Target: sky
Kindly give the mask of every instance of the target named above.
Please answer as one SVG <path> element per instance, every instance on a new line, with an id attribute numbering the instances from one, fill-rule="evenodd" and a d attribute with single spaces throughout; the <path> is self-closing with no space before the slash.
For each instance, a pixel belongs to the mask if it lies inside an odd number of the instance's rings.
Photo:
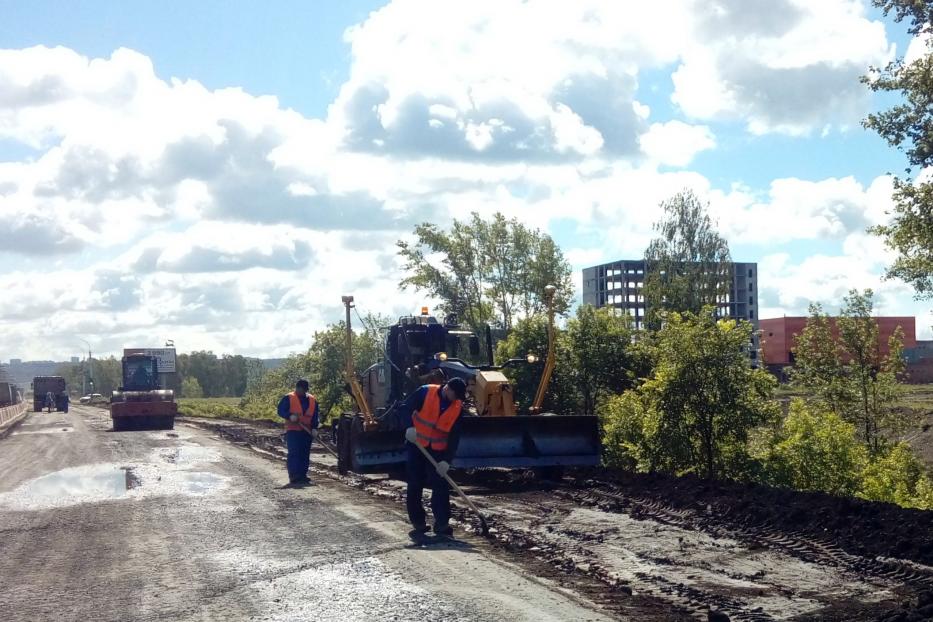
<path id="1" fill-rule="evenodd" d="M 509 0 L 448 1 L 220 3 L 0 0 L 0 359 L 66 359 L 83 351 L 85 338 L 100 355 L 173 340 L 179 349 L 274 357 L 305 350 L 314 332 L 342 318 L 341 294 L 354 294 L 360 311 L 404 315 L 430 302 L 421 291 L 398 289 L 402 272 L 394 243 L 410 237 L 415 224 L 500 212 L 553 235 L 573 265 L 578 297 L 583 266 L 642 255 L 666 198 L 688 188 L 705 200 L 736 261 L 759 262 L 759 318 L 804 314 L 813 301 L 834 312 L 849 289 L 873 288 L 878 314 L 917 316 L 918 338 L 931 338 L 930 302 L 917 302 L 909 286 L 882 276 L 893 255 L 865 228 L 887 221 L 892 181 L 907 161 L 859 122 L 897 99 L 872 94 L 858 79 L 869 69 L 924 47 L 863 0 L 658 0 L 654 2 Z"/>

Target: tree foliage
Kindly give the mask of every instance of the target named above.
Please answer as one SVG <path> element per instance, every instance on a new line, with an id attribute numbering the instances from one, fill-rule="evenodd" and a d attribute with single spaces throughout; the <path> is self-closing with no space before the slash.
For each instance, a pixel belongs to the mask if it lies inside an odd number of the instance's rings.
<path id="1" fill-rule="evenodd" d="M 872 91 L 901 94 L 902 102 L 886 110 L 869 115 L 863 122 L 864 126 L 875 131 L 893 147 L 905 153 L 909 163 L 905 176 L 894 179 L 894 211 L 888 224 L 872 228 L 873 232 L 883 237 L 887 245 L 897 253 L 897 258 L 887 271 L 887 277 L 902 279 L 913 286 L 919 298 L 933 298 L 933 185 L 928 176 L 911 179 L 912 166 L 922 171 L 933 165 L 933 52 L 933 39 L 927 38 L 925 54 L 909 63 L 900 58 L 862 78 Z M 893 13 L 896 21 L 907 20 L 909 33 L 916 35 L 929 35 L 933 8 L 929 2 L 914 0 L 873 0 L 873 4 L 888 14 Z"/>
<path id="2" fill-rule="evenodd" d="M 912 507 L 922 509 L 933 509 L 933 482 L 925 472 L 922 465 L 906 443 L 898 443 L 877 456 L 865 470 L 863 483 L 859 496 L 869 500 L 893 503 L 906 507 Z"/>
<path id="3" fill-rule="evenodd" d="M 318 401 L 322 418 L 333 417 L 352 409 L 352 402 L 345 390 L 346 333 L 344 321 L 328 326 L 325 330 L 316 332 L 313 336 L 311 345 L 306 352 L 289 356 L 278 368 L 267 372 L 258 380 L 252 384 L 243 401 L 244 407 L 254 410 L 268 409 L 273 412 L 278 400 L 293 389 L 297 380 L 302 377 L 309 381 L 311 391 Z M 362 325 L 352 332 L 353 369 L 359 373 L 378 361 L 383 355 L 383 343 L 380 327 L 389 324 L 388 318 L 371 315 L 362 317 Z"/>
<path id="4" fill-rule="evenodd" d="M 691 190 L 684 190 L 659 205 L 664 213 L 662 219 L 653 226 L 658 236 L 651 241 L 645 253 L 645 278 L 643 290 L 648 313 L 647 320 L 650 327 L 657 329 L 664 313 L 671 311 L 699 314 L 705 305 L 717 306 L 729 292 L 731 258 L 727 242 L 717 231 L 707 212 L 707 208 Z"/>
<path id="5" fill-rule="evenodd" d="M 245 394 L 250 378 L 262 372 L 262 360 L 236 355 L 217 355 L 210 351 L 195 351 L 181 354 L 176 356 L 177 386 L 171 388 L 184 392 L 184 384 L 189 379 L 195 379 L 201 388 L 204 397 L 241 397 Z"/>
<path id="6" fill-rule="evenodd" d="M 612 309 L 581 305 L 567 322 L 566 329 L 556 328 L 556 364 L 543 404 L 543 410 L 560 414 L 593 415 L 604 398 L 630 388 L 646 367 L 645 359 L 633 343 L 628 316 L 617 315 Z M 507 372 L 520 405 L 525 408 L 531 405 L 542 373 L 547 347 L 547 318 L 540 315 L 519 321 L 507 339 L 499 342 L 497 350 L 497 360 L 520 358 L 532 353 L 539 357 L 538 363 L 510 368 Z"/>
<path id="7" fill-rule="evenodd" d="M 496 354 L 497 361 L 504 361 L 513 358 L 523 358 L 530 353 L 535 354 L 539 359 L 537 363 L 529 365 L 522 364 L 509 368 L 505 372 L 512 383 L 514 395 L 518 409 L 525 412 L 532 405 L 542 373 L 548 342 L 546 317 L 539 315 L 519 320 L 507 338 L 497 343 Z M 571 374 L 573 356 L 569 339 L 566 331 L 557 329 L 556 333 L 555 366 L 542 406 L 545 411 L 560 414 L 574 414 L 579 403 L 579 392 Z"/>
<path id="8" fill-rule="evenodd" d="M 909 428 L 914 422 L 912 416 L 893 407 L 901 388 L 898 376 L 904 372 L 903 349 L 903 333 L 899 328 L 889 339 L 889 353 L 882 357 L 879 345 L 879 329 L 873 313 L 873 292 L 852 290 L 846 296 L 837 322 L 838 338 L 833 334 L 830 320 L 819 305 L 812 305 L 806 328 L 797 338 L 793 351 L 795 355 L 795 368 L 792 374 L 793 383 L 812 390 L 821 406 L 855 426 L 857 434 L 870 452 L 879 453 L 887 440 Z"/>
<path id="9" fill-rule="evenodd" d="M 204 395 L 203 390 L 197 379 L 193 377 L 189 377 L 184 379 L 181 384 L 181 397 L 188 398 L 202 398 Z"/>
<path id="10" fill-rule="evenodd" d="M 403 260 L 406 276 L 399 284 L 404 288 L 411 286 L 427 292 L 440 300 L 442 312 L 456 314 L 461 321 L 478 332 L 488 323 L 509 331 L 521 317 L 528 317 L 545 309 L 544 289 L 549 283 L 556 286 L 555 310 L 564 314 L 571 304 L 573 293 L 570 267 L 559 248 L 549 236 L 536 229 L 530 229 L 516 219 L 508 220 L 498 212 L 491 221 L 483 220 L 475 211 L 467 222 L 454 220 L 448 232 L 433 224 L 426 223 L 415 227 L 416 243 L 398 241 L 399 255 Z"/>
<path id="11" fill-rule="evenodd" d="M 642 385 L 608 401 L 605 422 L 605 447 L 609 462 L 648 471 L 662 471 L 674 473 L 696 472 L 710 478 L 720 475 L 737 476 L 748 464 L 747 443 L 749 430 L 777 418 L 779 409 L 771 399 L 775 379 L 765 372 L 750 367 L 745 350 L 753 330 L 748 321 L 716 320 L 713 308 L 707 307 L 699 315 L 670 313 L 651 344 L 656 364 L 651 374 Z"/>
<path id="12" fill-rule="evenodd" d="M 570 352 L 569 371 L 580 395 L 580 407 L 577 414 L 596 415 L 597 405 L 605 396 L 620 393 L 633 386 L 638 372 L 643 370 L 632 343 L 629 315 L 618 315 L 612 307 L 596 308 L 590 305 L 581 305 L 567 325 Z"/>
<path id="13" fill-rule="evenodd" d="M 55 374 L 64 377 L 69 391 L 80 392 L 83 388 L 88 393 L 99 393 L 106 397 L 113 391 L 118 389 L 122 383 L 122 368 L 121 361 L 111 356 L 107 358 L 94 358 L 78 363 L 67 363 L 58 367 Z"/>
<path id="14" fill-rule="evenodd" d="M 837 495 L 853 495 L 859 491 L 862 480 L 862 472 L 867 463 L 867 453 L 863 445 L 856 439 L 854 426 L 832 412 L 812 407 L 802 400 L 796 399 L 791 402 L 787 416 L 770 437 L 757 457 L 765 463 L 766 483 L 807 491 L 821 491 Z"/>

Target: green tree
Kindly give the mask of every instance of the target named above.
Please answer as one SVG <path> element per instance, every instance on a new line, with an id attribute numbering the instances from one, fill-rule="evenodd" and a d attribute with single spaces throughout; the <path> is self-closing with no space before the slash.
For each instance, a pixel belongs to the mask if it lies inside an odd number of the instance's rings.
<path id="1" fill-rule="evenodd" d="M 66 387 L 69 393 L 77 394 L 81 392 L 83 387 L 83 371 L 81 363 L 64 363 L 57 367 L 54 374 L 63 377 L 66 383 Z"/>
<path id="2" fill-rule="evenodd" d="M 878 324 L 872 316 L 873 308 L 873 292 L 867 289 L 862 295 L 853 289 L 846 298 L 838 321 L 841 344 L 851 359 L 848 365 L 848 375 L 852 382 L 858 406 L 855 410 L 855 422 L 870 450 L 878 451 L 886 438 L 907 430 L 914 422 L 894 409 L 893 405 L 900 393 L 901 386 L 897 377 L 907 369 L 903 357 L 903 331 L 899 326 L 889 340 L 889 354 L 881 357 Z"/>
<path id="3" fill-rule="evenodd" d="M 329 326 L 325 331 L 315 333 L 313 342 L 308 354 L 309 371 L 308 378 L 312 388 L 321 406 L 321 416 L 332 417 L 351 410 L 352 402 L 345 389 L 346 334 L 344 322 Z M 371 329 L 364 328 L 361 332 L 353 332 L 352 345 L 355 372 L 359 374 L 382 358 L 383 354 L 383 346 L 379 333 Z"/>
<path id="4" fill-rule="evenodd" d="M 859 496 L 869 500 L 893 503 L 906 507 L 913 507 L 923 509 L 933 509 L 933 483 L 925 472 L 920 462 L 906 443 L 899 443 L 877 455 L 864 471 L 864 481 Z"/>
<path id="5" fill-rule="evenodd" d="M 570 267 L 559 248 L 548 235 L 526 227 L 516 219 L 508 220 L 499 213 L 490 222 L 473 213 L 469 221 L 454 220 L 448 232 L 433 224 L 426 223 L 415 227 L 416 243 L 398 242 L 399 256 L 403 259 L 406 276 L 400 284 L 403 288 L 412 287 L 425 291 L 441 301 L 441 311 L 452 313 L 475 331 L 480 331 L 488 322 L 509 331 L 519 317 L 528 317 L 545 309 L 543 293 L 546 285 L 553 284 L 559 289 L 554 304 L 558 313 L 564 313 L 569 308 L 573 293 Z"/>
<path id="6" fill-rule="evenodd" d="M 242 397 L 245 393 L 252 370 L 257 365 L 262 366 L 261 360 L 253 359 L 239 355 L 225 355 L 220 358 L 221 376 L 223 381 L 224 391 L 223 395 L 229 397 Z"/>
<path id="7" fill-rule="evenodd" d="M 63 364 L 56 368 L 55 375 L 61 376 L 65 379 L 68 392 L 79 393 L 83 390 L 89 393 L 100 393 L 106 397 L 121 385 L 122 371 L 120 361 L 112 357 L 108 359 L 95 358 L 90 361 L 85 361 L 76 364 L 68 363 Z M 93 381 L 93 386 L 88 382 Z"/>
<path id="8" fill-rule="evenodd" d="M 314 333 L 311 346 L 306 352 L 289 356 L 277 369 L 268 371 L 255 381 L 241 403 L 244 407 L 251 411 L 268 409 L 273 410 L 281 396 L 294 389 L 295 382 L 302 377 L 308 379 L 312 392 L 318 401 L 322 418 L 327 419 L 352 409 L 352 402 L 345 390 L 346 335 L 344 321 Z M 353 332 L 352 341 L 354 368 L 358 374 L 379 360 L 384 355 L 382 338 L 379 327 L 389 324 L 388 318 L 368 315 L 362 317 L 362 326 Z"/>
<path id="9" fill-rule="evenodd" d="M 721 475 L 739 477 L 748 466 L 747 442 L 750 429 L 777 419 L 780 410 L 771 399 L 776 382 L 770 374 L 750 367 L 745 349 L 754 330 L 748 322 L 716 319 L 713 309 L 707 306 L 699 315 L 672 313 L 665 316 L 663 326 L 654 339 L 656 365 L 651 376 L 637 388 L 609 400 L 606 419 L 607 457 L 617 464 L 632 465 L 640 470 L 678 473 L 695 472 L 711 478 Z"/>
<path id="10" fill-rule="evenodd" d="M 805 329 L 797 339 L 794 348 L 796 370 L 792 374 L 794 383 L 811 389 L 822 405 L 854 426 L 859 437 L 870 452 L 878 453 L 887 441 L 913 426 L 916 422 L 913 413 L 894 408 L 901 389 L 899 377 L 905 370 L 903 355 L 903 332 L 898 328 L 889 340 L 887 356 L 881 356 L 878 325 L 873 315 L 873 292 L 869 289 L 861 293 L 852 289 L 846 297 L 837 322 L 838 339 L 832 334 L 831 321 L 818 306 L 811 307 L 811 316 Z"/>
<path id="11" fill-rule="evenodd" d="M 182 380 L 181 391 L 182 397 L 189 398 L 199 398 L 203 397 L 203 390 L 195 377 L 189 377 Z"/>
<path id="12" fill-rule="evenodd" d="M 118 389 L 122 384 L 122 361 L 112 356 L 107 358 L 95 358 L 90 361 L 89 368 L 92 382 L 93 380 L 93 392 L 102 394 L 104 397 L 108 397 L 113 391 Z"/>
<path id="13" fill-rule="evenodd" d="M 218 397 L 226 395 L 226 385 L 220 359 L 213 352 L 209 351 L 195 351 L 187 354 L 182 354 L 176 357 L 176 365 L 182 382 L 187 378 L 194 377 L 202 388 L 205 397 Z"/>
<path id="14" fill-rule="evenodd" d="M 647 321 L 650 328 L 657 329 L 665 312 L 672 311 L 699 314 L 704 306 L 711 305 L 718 309 L 729 292 L 731 258 L 727 241 L 719 234 L 708 214 L 708 209 L 691 190 L 684 190 L 659 205 L 664 213 L 662 219 L 653 226 L 659 236 L 651 241 L 645 253 L 645 280 L 643 289 L 647 311 Z"/>
<path id="15" fill-rule="evenodd" d="M 257 386 L 263 376 L 266 372 L 266 367 L 261 359 L 253 358 L 247 358 L 247 381 L 243 396 L 249 393 L 253 388 Z"/>
<path id="16" fill-rule="evenodd" d="M 612 308 L 596 308 L 590 305 L 580 305 L 575 315 L 567 324 L 570 352 L 569 371 L 578 389 L 582 401 L 579 414 L 590 415 L 595 414 L 598 403 L 604 396 L 621 393 L 633 385 L 640 367 L 634 353 L 629 315 L 619 314 Z"/>
<path id="17" fill-rule="evenodd" d="M 278 402 L 281 397 L 294 389 L 295 384 L 298 379 L 307 377 L 310 366 L 307 352 L 289 355 L 277 368 L 266 371 L 256 378 L 249 388 L 241 401 L 241 407 L 248 411 L 259 415 L 274 414 Z M 312 393 L 316 390 L 312 386 Z"/>
<path id="18" fill-rule="evenodd" d="M 849 405 L 852 401 L 851 388 L 843 368 L 840 345 L 834 335 L 830 319 L 819 303 L 810 304 L 808 321 L 803 331 L 796 337 L 792 350 L 794 357 L 794 366 L 790 373 L 791 382 L 796 386 L 805 388 L 817 396 L 822 407 L 827 409 L 835 415 L 848 417 Z"/>
<path id="19" fill-rule="evenodd" d="M 808 491 L 821 491 L 837 495 L 854 495 L 860 488 L 863 469 L 867 462 L 867 453 L 863 445 L 856 439 L 854 427 L 833 412 L 814 410 L 804 400 L 796 399 L 791 402 L 788 415 L 772 436 L 765 452 L 757 456 L 765 463 L 768 483 Z"/>
<path id="20" fill-rule="evenodd" d="M 905 176 L 894 179 L 894 210 L 889 224 L 875 227 L 870 231 L 883 237 L 886 245 L 897 253 L 897 258 L 887 271 L 887 277 L 901 279 L 912 285 L 919 298 L 933 298 L 933 183 L 928 179 L 911 177 L 913 168 L 925 169 L 933 165 L 933 53 L 930 47 L 933 39 L 927 39 L 927 48 L 922 56 L 908 64 L 902 57 L 879 69 L 875 68 L 861 79 L 872 91 L 901 94 L 902 102 L 886 110 L 869 115 L 863 122 L 864 126 L 875 131 L 893 147 L 905 153 L 909 163 Z M 933 18 L 933 5 L 929 2 L 914 0 L 872 0 L 887 15 L 893 13 L 896 21 L 907 20 L 909 32 L 914 35 L 930 35 Z"/>
<path id="21" fill-rule="evenodd" d="M 546 317 L 539 315 L 519 320 L 507 338 L 497 343 L 496 360 L 503 361 L 513 358 L 524 358 L 529 353 L 537 355 L 539 361 L 534 364 L 521 364 L 508 368 L 505 372 L 513 385 L 513 393 L 519 412 L 526 411 L 532 405 L 542 373 L 548 342 Z M 546 411 L 561 414 L 576 414 L 580 401 L 579 387 L 575 384 L 571 371 L 573 358 L 572 349 L 566 331 L 556 329 L 556 364 L 541 407 Z"/>

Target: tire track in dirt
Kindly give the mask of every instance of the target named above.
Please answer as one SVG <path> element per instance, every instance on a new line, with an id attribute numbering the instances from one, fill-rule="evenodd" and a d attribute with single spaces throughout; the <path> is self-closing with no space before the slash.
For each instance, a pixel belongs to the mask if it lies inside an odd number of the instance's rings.
<path id="1" fill-rule="evenodd" d="M 907 584 L 920 588 L 933 588 L 933 568 L 907 560 L 884 558 L 868 558 L 851 554 L 830 540 L 821 540 L 812 538 L 803 533 L 783 530 L 771 525 L 749 528 L 725 527 L 703 519 L 695 510 L 683 510 L 661 504 L 657 500 L 626 496 L 604 490 L 593 489 L 583 492 L 561 490 L 555 493 L 560 497 L 571 499 L 582 505 L 614 512 L 630 512 L 637 507 L 642 515 L 669 524 L 692 529 L 702 529 L 715 536 L 735 538 L 749 543 L 783 550 L 805 561 L 833 565 L 864 575 L 878 577 L 900 584 Z"/>

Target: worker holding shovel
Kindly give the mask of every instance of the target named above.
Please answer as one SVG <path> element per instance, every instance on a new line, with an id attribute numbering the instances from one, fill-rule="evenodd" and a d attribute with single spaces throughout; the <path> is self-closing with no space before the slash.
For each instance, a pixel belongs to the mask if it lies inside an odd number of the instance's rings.
<path id="1" fill-rule="evenodd" d="M 281 398 L 277 410 L 279 416 L 285 419 L 287 455 L 286 463 L 289 479 L 288 487 L 298 487 L 311 485 L 308 475 L 313 430 L 317 429 L 319 422 L 318 406 L 315 397 L 309 393 L 309 382 L 301 378 L 296 384 L 295 390 Z"/>
<path id="2" fill-rule="evenodd" d="M 424 385 L 409 396 L 400 409 L 401 414 L 412 413 L 412 426 L 406 435 L 414 438 L 407 446 L 407 460 L 406 464 L 407 484 L 406 502 L 409 519 L 413 526 L 413 534 L 424 534 L 429 530 L 422 502 L 422 495 L 425 485 L 432 489 L 431 507 L 434 518 L 434 533 L 441 536 L 448 536 L 453 533 L 449 524 L 450 514 L 450 490 L 446 477 L 452 449 L 450 441 L 461 413 L 462 403 L 466 396 L 466 383 L 460 378 L 453 378 L 443 385 Z"/>

